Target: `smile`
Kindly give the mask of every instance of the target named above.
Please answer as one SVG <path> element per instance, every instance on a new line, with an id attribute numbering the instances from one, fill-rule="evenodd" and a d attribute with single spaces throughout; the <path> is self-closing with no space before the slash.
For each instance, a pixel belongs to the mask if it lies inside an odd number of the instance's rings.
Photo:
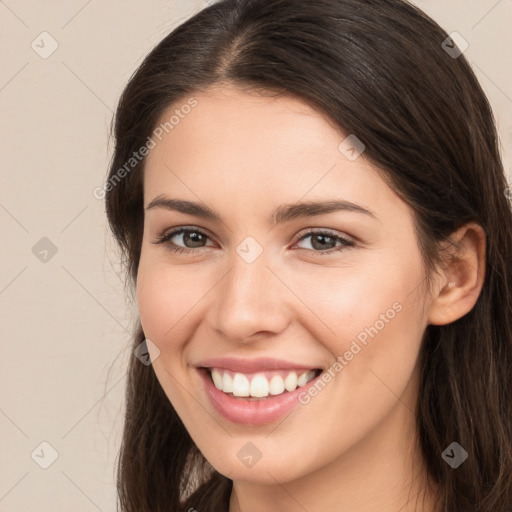
<path id="1" fill-rule="evenodd" d="M 234 397 L 246 397 L 258 399 L 265 399 L 270 395 L 275 396 L 294 391 L 299 387 L 304 386 L 319 374 L 322 370 L 309 370 L 305 371 L 299 370 L 281 370 L 253 373 L 245 373 L 235 372 L 221 368 L 211 368 L 209 371 L 213 382 L 216 388 L 224 393 Z"/>
<path id="2" fill-rule="evenodd" d="M 196 370 L 203 383 L 203 388 L 206 396 L 218 414 L 232 423 L 248 426 L 260 426 L 272 423 L 281 419 L 300 404 L 299 399 L 301 393 L 307 392 L 308 388 L 315 385 L 323 370 L 293 364 L 275 360 L 237 360 L 224 358 L 212 360 L 196 366 Z"/>

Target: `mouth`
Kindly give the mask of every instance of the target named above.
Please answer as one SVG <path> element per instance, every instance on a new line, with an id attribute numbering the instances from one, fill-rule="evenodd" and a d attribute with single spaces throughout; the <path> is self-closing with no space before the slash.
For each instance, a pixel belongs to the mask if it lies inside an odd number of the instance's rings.
<path id="1" fill-rule="evenodd" d="M 205 392 L 216 412 L 225 419 L 233 423 L 246 426 L 262 426 L 278 421 L 289 413 L 301 403 L 301 395 L 308 392 L 308 388 L 315 385 L 324 373 L 322 369 L 303 368 L 259 371 L 253 373 L 237 372 L 219 367 L 195 367 L 203 383 Z"/>
<path id="2" fill-rule="evenodd" d="M 252 401 L 265 400 L 271 397 L 279 396 L 284 394 L 291 393 L 307 384 L 320 375 L 323 369 L 317 369 L 277 370 L 249 373 L 236 372 L 222 368 L 201 368 L 201 370 L 206 371 L 210 378 L 216 389 L 231 397 Z"/>

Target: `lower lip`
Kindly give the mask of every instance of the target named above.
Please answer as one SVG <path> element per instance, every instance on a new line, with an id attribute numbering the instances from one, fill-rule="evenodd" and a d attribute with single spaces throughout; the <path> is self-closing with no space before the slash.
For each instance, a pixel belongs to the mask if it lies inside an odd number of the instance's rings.
<path id="1" fill-rule="evenodd" d="M 246 399 L 233 397 L 217 389 L 212 380 L 209 372 L 205 369 L 197 369 L 205 385 L 205 390 L 217 412 L 228 420 L 234 423 L 246 425 L 265 425 L 279 420 L 299 404 L 298 398 L 301 393 L 306 392 L 310 386 L 313 386 L 321 374 L 304 385 L 291 392 L 284 392 L 283 394 L 274 396 L 270 395 L 264 399 L 251 401 Z"/>

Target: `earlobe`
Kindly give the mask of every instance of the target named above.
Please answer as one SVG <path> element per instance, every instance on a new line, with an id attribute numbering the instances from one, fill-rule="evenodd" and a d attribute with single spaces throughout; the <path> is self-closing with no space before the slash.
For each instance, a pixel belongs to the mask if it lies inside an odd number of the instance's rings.
<path id="1" fill-rule="evenodd" d="M 434 325 L 445 325 L 453 322 L 467 314 L 474 306 L 477 301 L 483 286 L 485 275 L 486 247 L 485 232 L 479 224 L 473 223 L 468 223 L 452 234 L 449 238 L 457 248 L 452 252 L 449 263 L 447 263 L 442 273 L 442 277 L 433 297 L 427 323 Z"/>

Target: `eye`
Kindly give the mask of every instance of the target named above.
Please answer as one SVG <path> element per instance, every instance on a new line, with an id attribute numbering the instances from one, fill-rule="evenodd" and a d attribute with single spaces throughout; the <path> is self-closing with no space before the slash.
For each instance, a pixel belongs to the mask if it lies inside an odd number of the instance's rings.
<path id="1" fill-rule="evenodd" d="M 201 230 L 194 227 L 182 228 L 174 230 L 157 238 L 157 240 L 151 243 L 165 245 L 171 252 L 181 253 L 202 252 L 204 251 L 196 249 L 205 249 L 201 244 L 207 240 L 209 236 Z M 193 248 L 177 246 L 174 242 L 170 241 L 175 237 L 179 237 L 181 235 L 182 243 L 186 244 L 190 243 Z"/>
<path id="2" fill-rule="evenodd" d="M 326 255 L 341 251 L 349 247 L 355 247 L 355 242 L 330 231 L 322 230 L 317 230 L 315 231 L 311 231 L 302 236 L 297 243 L 310 238 L 311 240 L 309 244 L 313 249 L 299 249 L 306 251 L 316 253 L 320 256 Z M 335 246 L 339 243 L 338 247 Z"/>

